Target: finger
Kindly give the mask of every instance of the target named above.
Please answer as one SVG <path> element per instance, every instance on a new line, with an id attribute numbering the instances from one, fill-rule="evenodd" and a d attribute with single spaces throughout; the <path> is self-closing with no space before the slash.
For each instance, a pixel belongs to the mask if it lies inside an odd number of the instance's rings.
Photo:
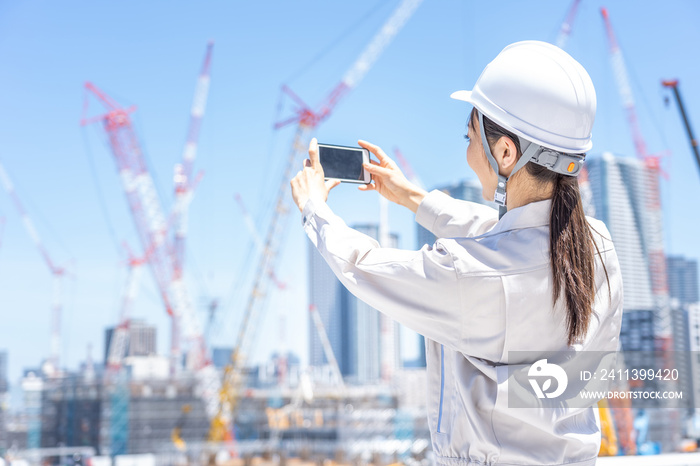
<path id="1" fill-rule="evenodd" d="M 393 162 L 379 146 L 373 144 L 363 140 L 358 140 L 358 144 L 362 147 L 367 149 L 371 152 L 376 155 L 380 162 L 384 164 L 393 163 Z"/>
<path id="2" fill-rule="evenodd" d="M 315 168 L 320 165 L 318 143 L 316 138 L 312 138 L 309 148 L 309 156 L 311 167 Z"/>
<path id="3" fill-rule="evenodd" d="M 342 182 L 338 179 L 330 179 L 325 181 L 325 185 L 327 190 L 329 191 L 339 185 Z"/>
<path id="4" fill-rule="evenodd" d="M 370 183 L 366 184 L 362 184 L 358 186 L 358 189 L 362 191 L 369 191 L 376 190 L 376 186 L 374 184 Z"/>
<path id="5" fill-rule="evenodd" d="M 369 164 L 365 163 L 363 166 L 370 174 L 379 176 L 383 177 L 384 176 L 388 176 L 392 174 L 392 169 L 385 168 L 375 164 Z"/>

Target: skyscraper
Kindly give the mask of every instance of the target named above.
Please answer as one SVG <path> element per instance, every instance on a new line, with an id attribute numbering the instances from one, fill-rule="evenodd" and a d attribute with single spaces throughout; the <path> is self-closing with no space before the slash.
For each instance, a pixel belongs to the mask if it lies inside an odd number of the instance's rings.
<path id="1" fill-rule="evenodd" d="M 321 255 L 313 245 L 309 242 L 308 251 L 309 305 L 315 306 L 324 326 L 334 354 L 343 374 L 344 370 L 341 354 L 342 339 L 341 308 L 341 294 L 342 286 L 333 273 Z M 309 319 L 309 364 L 314 367 L 328 364 L 319 335 L 311 319 Z"/>
<path id="2" fill-rule="evenodd" d="M 596 217 L 604 222 L 611 234 L 619 260 L 623 279 L 625 311 L 653 310 L 654 302 L 652 294 L 649 264 L 645 252 L 645 230 L 643 222 L 645 215 L 643 185 L 640 181 L 645 170 L 643 163 L 635 159 L 615 157 L 608 152 L 599 157 L 593 157 L 586 161 L 595 209 Z"/>
<path id="3" fill-rule="evenodd" d="M 693 303 L 700 302 L 698 288 L 698 265 L 697 260 L 687 259 L 682 256 L 667 256 L 667 274 L 670 299 L 676 299 L 681 306 Z"/>
<path id="4" fill-rule="evenodd" d="M 698 386 L 698 374 L 700 374 L 700 362 L 697 356 L 700 345 L 698 318 L 698 274 L 697 261 L 688 259 L 682 256 L 667 256 L 666 260 L 669 295 L 671 302 L 671 310 L 674 340 L 674 347 L 677 363 L 677 368 L 681 371 L 680 383 L 684 394 L 690 394 L 684 400 L 684 406 L 694 413 L 696 393 Z"/>
<path id="5" fill-rule="evenodd" d="M 683 380 L 689 379 L 687 361 L 674 360 L 672 350 L 685 341 L 682 332 L 673 339 L 674 328 L 681 329 L 685 321 L 685 316 L 681 314 L 672 315 L 669 305 L 666 281 L 659 278 L 665 275 L 665 270 L 658 270 L 657 247 L 662 236 L 662 227 L 658 213 L 659 199 L 652 199 L 654 173 L 640 159 L 617 157 L 605 152 L 602 156 L 588 158 L 586 164 L 597 217 L 605 223 L 612 237 L 619 261 L 623 281 L 624 307 L 620 339 L 625 355 L 625 364 L 630 369 L 660 369 L 664 367 L 676 366 Z M 663 415 L 650 417 L 649 440 L 660 442 L 664 448 L 670 448 L 674 443 L 674 437 L 680 433 L 681 411 L 665 400 L 656 400 L 654 406 L 665 407 Z M 671 390 L 688 389 L 679 383 L 647 379 L 639 389 L 649 392 L 665 389 Z M 659 358 L 651 357 L 650 351 L 661 350 Z M 637 402 L 633 400 L 632 406 L 637 407 Z"/>

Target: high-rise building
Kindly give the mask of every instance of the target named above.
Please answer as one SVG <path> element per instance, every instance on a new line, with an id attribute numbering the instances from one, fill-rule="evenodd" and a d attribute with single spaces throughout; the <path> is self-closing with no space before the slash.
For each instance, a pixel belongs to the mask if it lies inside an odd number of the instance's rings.
<path id="1" fill-rule="evenodd" d="M 472 179 L 467 179 L 457 183 L 435 188 L 447 194 L 453 198 L 477 203 L 489 206 L 497 210 L 498 206 L 495 202 L 487 201 L 483 198 L 483 192 L 481 184 L 478 180 Z M 422 248 L 425 244 L 433 245 L 437 238 L 430 232 L 418 224 L 416 226 L 417 248 Z M 420 336 L 418 344 L 419 346 L 419 358 L 415 365 L 419 367 L 426 367 L 426 353 L 424 336 Z"/>
<path id="2" fill-rule="evenodd" d="M 698 269 L 698 265 L 697 260 L 688 259 L 682 256 L 667 256 L 666 265 L 667 263 L 667 275 L 670 299 L 676 299 L 681 306 L 688 304 L 699 302 Z"/>
<path id="3" fill-rule="evenodd" d="M 146 324 L 144 320 L 130 320 L 128 334 L 128 343 L 123 357 L 136 356 L 151 356 L 157 354 L 157 330 L 155 326 Z M 105 330 L 105 340 L 104 363 L 107 364 L 109 349 L 112 337 L 116 327 L 110 327 Z"/>
<path id="4" fill-rule="evenodd" d="M 643 174 L 647 170 L 643 163 L 636 159 L 616 157 L 606 152 L 603 156 L 587 158 L 586 164 L 597 218 L 604 222 L 611 234 L 619 261 L 622 275 L 624 292 L 624 309 L 620 339 L 624 351 L 654 351 L 655 347 L 654 307 L 649 264 L 645 249 L 646 238 L 644 225 L 642 220 L 645 216 L 644 194 Z M 625 360 L 632 367 L 646 362 Z"/>
<path id="5" fill-rule="evenodd" d="M 309 304 L 315 306 L 323 324 L 342 375 L 350 382 L 361 383 L 375 382 L 381 378 L 381 321 L 379 312 L 354 296 L 340 283 L 316 248 L 309 245 Z M 315 325 L 310 319 L 309 328 L 309 360 L 311 366 L 320 366 L 328 363 Z M 395 367 L 400 367 L 400 332 L 398 324 L 394 323 L 392 331 L 394 336 L 393 341 Z M 378 238 L 378 227 L 374 225 L 355 225 L 355 229 L 374 238 Z M 396 247 L 398 243 L 398 236 L 391 234 L 389 247 Z"/>
<path id="6" fill-rule="evenodd" d="M 674 346 L 676 358 L 676 365 L 681 375 L 679 379 L 684 395 L 688 394 L 684 400 L 684 407 L 694 414 L 695 399 L 700 396 L 696 392 L 700 381 L 696 380 L 700 372 L 700 361 L 697 355 L 700 350 L 700 329 L 697 304 L 698 300 L 698 272 L 697 261 L 680 256 L 667 256 L 666 260 L 668 284 L 673 326 Z M 700 432 L 694 428 L 695 433 Z"/>
<path id="7" fill-rule="evenodd" d="M 646 169 L 643 163 L 635 159 L 615 157 L 611 154 L 606 153 L 601 156 L 587 159 L 586 164 L 595 207 L 596 217 L 604 222 L 611 234 L 619 260 L 623 279 L 625 312 L 654 309 L 649 266 L 645 251 L 644 227 L 641 220 L 645 217 L 643 184 L 639 182 L 641 175 Z"/>
<path id="8" fill-rule="evenodd" d="M 675 365 L 679 372 L 686 372 L 680 377 L 688 379 L 688 361 L 673 359 L 672 351 L 684 342 L 683 332 L 678 330 L 684 325 L 684 315 L 671 313 L 665 283 L 660 283 L 659 276 L 652 273 L 658 265 L 656 248 L 662 237 L 662 228 L 658 214 L 659 199 L 652 199 L 654 173 L 640 159 L 617 157 L 607 152 L 598 157 L 589 157 L 586 162 L 590 189 L 592 191 L 596 217 L 604 222 L 611 234 L 619 261 L 622 276 L 624 293 L 624 304 L 620 341 L 625 354 L 625 365 L 630 369 L 658 369 Z M 673 447 L 675 436 L 680 435 L 681 413 L 679 404 L 656 399 L 655 406 L 664 408 L 664 416 L 650 416 L 649 440 L 660 442 L 664 449 Z M 637 389 L 651 392 L 663 389 L 678 390 L 683 388 L 680 383 L 655 380 L 647 380 Z M 650 352 L 664 348 L 657 358 Z M 680 340 L 673 342 L 674 326 Z M 637 407 L 637 402 L 632 399 L 632 406 Z"/>
<path id="9" fill-rule="evenodd" d="M 355 375 L 359 383 L 369 383 L 377 381 L 381 378 L 382 346 L 382 317 L 378 311 L 365 303 L 359 300 L 343 288 L 343 304 L 347 307 L 348 322 L 353 320 L 356 336 L 354 340 L 356 346 L 351 353 L 352 363 L 355 367 Z M 393 359 L 393 368 L 401 367 L 400 353 L 400 328 L 398 323 L 390 322 L 391 328 L 387 330 L 393 334 L 391 341 L 393 345 L 392 355 Z M 375 239 L 379 237 L 378 225 L 355 225 L 355 229 Z M 394 248 L 398 247 L 398 237 L 392 233 L 389 237 L 389 244 L 382 246 Z"/>
<path id="10" fill-rule="evenodd" d="M 342 338 L 343 333 L 347 334 L 348 329 L 343 327 L 341 320 L 341 294 L 342 286 L 333 273 L 321 255 L 313 245 L 309 243 L 308 252 L 309 305 L 315 306 L 323 324 L 334 354 L 343 373 L 341 356 Z M 320 366 L 328 364 L 320 338 L 313 322 L 309 318 L 309 365 L 314 366 Z"/>

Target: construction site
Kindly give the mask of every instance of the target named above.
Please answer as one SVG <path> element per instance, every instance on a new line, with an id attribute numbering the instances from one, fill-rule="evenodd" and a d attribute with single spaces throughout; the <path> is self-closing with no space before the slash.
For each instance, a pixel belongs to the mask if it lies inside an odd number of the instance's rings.
<path id="1" fill-rule="evenodd" d="M 99 272 L 77 289 L 81 269 L 61 251 L 54 231 L 38 213 L 46 197 L 23 188 L 32 172 L 0 152 L 0 181 L 6 195 L 0 207 L 0 267 L 17 237 L 3 232 L 14 225 L 32 249 L 31 261 L 48 271 L 53 283 L 33 280 L 29 294 L 42 296 L 50 334 L 35 336 L 44 355 L 24 368 L 16 385 L 6 360 L 25 350 L 6 344 L 0 350 L 0 465 L 234 465 L 238 466 L 387 465 L 427 466 L 435 463 L 430 433 L 425 341 L 347 292 L 301 233 L 288 185 L 306 157 L 310 141 L 380 63 L 392 44 L 430 2 L 402 0 L 373 8 L 348 30 L 367 21 L 374 29 L 361 38 L 345 33 L 309 48 L 320 51 L 311 63 L 323 63 L 330 53 L 340 55 L 347 35 L 356 42 L 344 61 L 350 65 L 317 105 L 311 107 L 287 81 L 282 81 L 272 131 L 292 137 L 270 147 L 276 158 L 247 154 L 257 165 L 269 164 L 267 194 L 243 193 L 239 187 L 214 194 L 230 201 L 222 213 L 193 200 L 219 168 L 199 169 L 200 137 L 208 107 L 210 87 L 227 85 L 216 81 L 214 41 L 198 44 L 203 56 L 196 79 L 183 149 L 176 163 L 153 160 L 137 105 L 119 89 L 119 81 L 98 73 L 110 84 L 82 80 L 81 118 L 72 125 L 103 145 L 98 150 L 85 146 L 95 189 L 90 195 L 106 220 L 119 266 L 117 292 L 106 292 L 117 315 L 102 310 L 83 316 L 76 312 L 76 294 L 97 285 Z M 556 35 L 549 40 L 567 51 L 581 8 L 594 9 L 606 49 L 612 92 L 599 94 L 624 115 L 620 135 L 635 151 L 622 158 L 603 146 L 585 167 L 578 181 L 586 214 L 603 220 L 611 231 L 619 253 L 626 294 L 620 348 L 628 354 L 622 369 L 642 370 L 654 354 L 654 367 L 678 370 L 682 377 L 670 383 L 646 380 L 631 385 L 617 380 L 613 392 L 679 390 L 689 394 L 678 404 L 662 400 L 653 408 L 622 398 L 600 401 L 597 407 L 602 430 L 601 465 L 647 464 L 700 465 L 700 352 L 700 305 L 698 297 L 697 249 L 680 256 L 665 251 L 666 154 L 649 152 L 634 96 L 636 88 L 614 28 L 615 12 L 583 0 L 558 4 Z M 351 216 L 355 228 L 376 239 L 382 247 L 404 248 L 415 230 L 417 248 L 435 241 L 427 230 L 390 219 L 388 201 L 382 199 L 369 217 Z M 678 80 L 666 77 L 657 84 L 692 156 L 681 162 L 687 172 L 700 171 L 700 156 L 689 118 L 699 109 L 684 105 Z M 66 350 L 80 332 L 66 320 L 100 322 L 105 344 L 90 344 L 78 367 L 72 368 Z M 202 244 L 217 242 L 222 228 L 205 226 L 211 215 L 228 216 L 237 233 L 235 247 L 191 248 L 191 229 Z M 449 179 L 429 186 L 461 199 L 485 204 L 477 181 Z M 394 147 L 392 154 L 410 182 L 425 187 L 416 174 L 421 166 Z M 233 280 L 214 278 L 207 261 L 240 271 Z M 93 158 L 112 166 L 108 181 L 97 176 Z M 285 249 L 307 269 L 284 267 Z M 233 282 L 229 295 L 214 291 L 216 280 Z M 308 93 L 319 82 L 294 86 Z M 301 314 L 293 292 L 305 298 Z M 18 399 L 21 409 L 9 409 L 9 399 Z M 361 210 L 348 200 L 344 211 Z M 159 349 L 157 334 L 165 343 L 166 353 Z M 155 125 L 164 139 L 173 136 Z M 328 138 L 343 133 L 334 126 Z M 228 124 L 216 126 L 219 132 L 229 131 Z M 165 166 L 171 176 L 156 173 Z M 89 306 L 103 306 L 91 297 Z M 16 309 L 18 323 L 24 311 Z"/>

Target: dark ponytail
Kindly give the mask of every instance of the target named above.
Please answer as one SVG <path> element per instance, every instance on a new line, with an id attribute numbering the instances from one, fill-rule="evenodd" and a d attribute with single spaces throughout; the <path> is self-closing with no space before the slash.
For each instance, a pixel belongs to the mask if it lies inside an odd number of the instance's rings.
<path id="1" fill-rule="evenodd" d="M 585 216 L 577 178 L 555 173 L 540 165 L 530 162 L 525 165 L 527 173 L 545 186 L 550 185 L 553 189 L 550 222 L 550 259 L 553 281 L 553 304 L 563 295 L 567 310 L 566 322 L 568 333 L 568 344 L 572 345 L 585 337 L 589 324 L 596 290 L 594 276 L 594 252 L 599 252 L 590 227 Z M 511 132 L 500 127 L 484 116 L 484 130 L 490 145 L 494 144 L 502 137 L 508 137 L 515 143 L 519 158 L 521 154 L 519 138 Z M 473 110 L 469 123 L 474 125 L 476 115 Z"/>

